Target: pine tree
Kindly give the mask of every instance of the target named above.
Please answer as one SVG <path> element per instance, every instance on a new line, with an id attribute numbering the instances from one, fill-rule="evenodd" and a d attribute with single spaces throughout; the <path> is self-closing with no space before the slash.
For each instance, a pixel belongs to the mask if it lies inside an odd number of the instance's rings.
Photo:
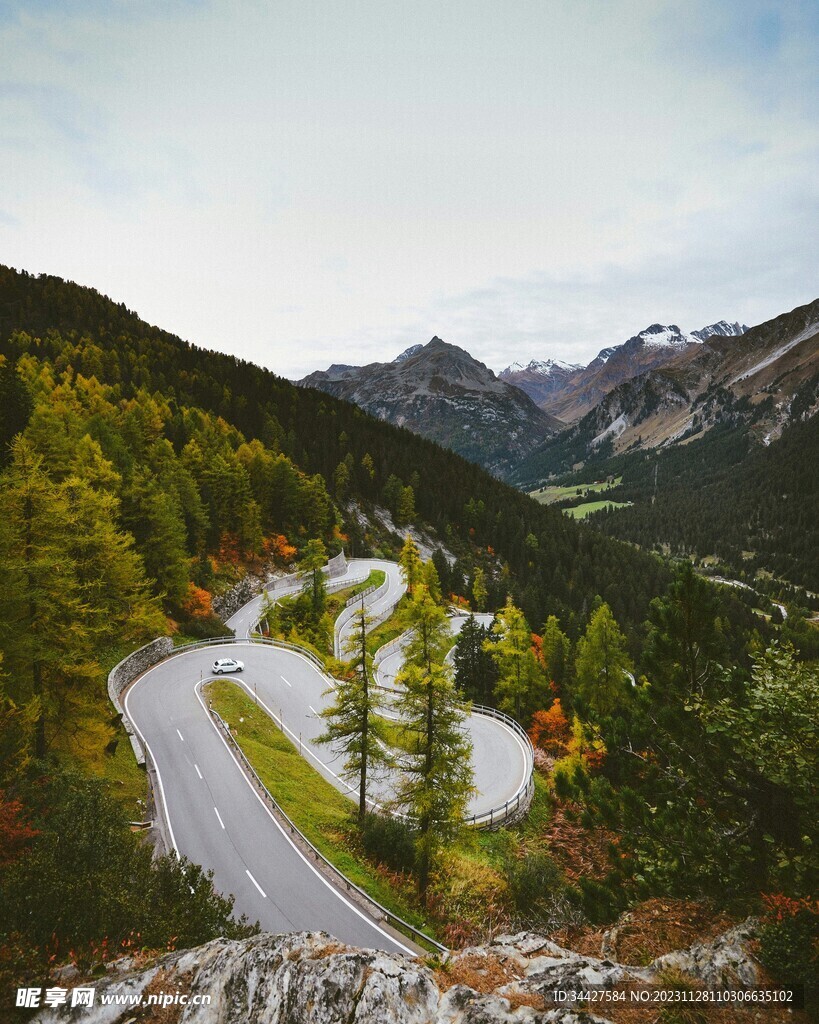
<path id="1" fill-rule="evenodd" d="M 145 470 L 135 475 L 125 495 L 125 520 L 135 537 L 143 556 L 147 575 L 155 580 L 158 588 L 173 605 L 180 606 L 187 594 L 190 568 L 190 557 L 187 547 L 187 533 L 179 500 L 175 492 L 164 490 L 150 471 Z"/>
<path id="2" fill-rule="evenodd" d="M 395 515 L 396 523 L 400 525 L 411 523 L 416 518 L 415 495 L 412 486 L 406 485 L 401 492 L 396 509 Z"/>
<path id="3" fill-rule="evenodd" d="M 406 649 L 406 661 L 397 681 L 405 688 L 395 704 L 405 723 L 405 735 L 412 737 L 412 750 L 403 769 L 396 800 L 416 823 L 416 863 L 419 891 L 425 904 L 431 870 L 443 844 L 453 839 L 462 828 L 469 799 L 474 790 L 471 757 L 471 743 L 464 729 L 467 706 L 462 703 L 452 683 L 450 667 L 442 662 L 450 641 L 448 624 L 443 610 L 434 603 L 423 587 L 419 587 L 410 609 L 411 637 Z"/>
<path id="4" fill-rule="evenodd" d="M 395 516 L 396 515 L 403 492 L 404 486 L 400 478 L 394 474 L 390 474 L 383 488 L 383 496 L 384 502 L 389 511 Z"/>
<path id="5" fill-rule="evenodd" d="M 338 463 L 333 475 L 333 484 L 336 497 L 341 503 L 346 498 L 351 482 L 351 476 L 349 464 L 346 458 Z"/>
<path id="6" fill-rule="evenodd" d="M 363 597 L 355 620 L 356 626 L 345 645 L 345 652 L 349 654 L 354 673 L 351 677 L 338 680 L 334 690 L 335 698 L 332 704 L 319 713 L 328 723 L 326 730 L 319 738 L 318 742 L 330 744 L 343 755 L 345 776 L 359 779 L 358 820 L 362 823 L 367 811 L 367 784 L 372 775 L 390 764 L 392 760 L 385 745 L 387 740 L 386 732 L 379 714 L 383 705 L 368 674 L 366 637 L 368 627 L 372 621 L 366 614 Z"/>
<path id="7" fill-rule="evenodd" d="M 11 460 L 9 446 L 14 437 L 24 430 L 32 413 L 33 405 L 30 391 L 19 373 L 15 364 L 7 357 L 0 365 L 0 468 Z"/>
<path id="8" fill-rule="evenodd" d="M 624 699 L 627 691 L 627 673 L 631 671 L 632 663 L 626 651 L 626 641 L 608 605 L 604 603 L 593 613 L 583 637 L 578 641 L 575 666 L 577 694 L 598 714 L 608 714 Z"/>
<path id="9" fill-rule="evenodd" d="M 432 557 L 432 561 L 435 566 L 442 591 L 447 600 L 452 592 L 452 576 L 449 563 L 444 553 L 441 548 L 436 548 L 433 552 Z"/>
<path id="10" fill-rule="evenodd" d="M 644 653 L 646 665 L 653 678 L 663 689 L 672 688 L 686 699 L 696 694 L 702 695 L 707 689 L 714 670 L 723 656 L 725 644 L 717 622 L 719 603 L 714 587 L 695 573 L 690 563 L 681 565 L 664 598 L 656 598 L 651 602 L 649 614 L 650 626 Z"/>
<path id="11" fill-rule="evenodd" d="M 489 631 L 477 621 L 474 615 L 470 615 L 462 627 L 457 637 L 453 658 L 455 671 L 455 684 L 469 699 L 481 704 L 490 705 L 494 703 L 493 690 L 498 678 L 498 672 L 495 662 L 484 643 L 487 639 Z"/>
<path id="12" fill-rule="evenodd" d="M 570 666 L 571 644 L 569 638 L 561 630 L 559 620 L 556 616 L 550 614 L 544 626 L 541 647 L 543 662 L 548 678 L 558 686 L 562 686 L 567 682 Z"/>
<path id="13" fill-rule="evenodd" d="M 404 544 L 399 556 L 399 564 L 402 577 L 407 587 L 408 595 L 413 596 L 416 585 L 421 581 L 423 565 L 418 547 L 411 534 L 407 532 Z"/>

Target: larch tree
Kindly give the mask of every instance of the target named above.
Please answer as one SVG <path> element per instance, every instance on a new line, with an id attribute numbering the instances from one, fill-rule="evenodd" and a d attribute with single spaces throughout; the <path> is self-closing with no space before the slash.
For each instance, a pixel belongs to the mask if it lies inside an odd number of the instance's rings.
<path id="1" fill-rule="evenodd" d="M 344 646 L 354 671 L 351 677 L 337 680 L 335 688 L 327 693 L 334 693 L 334 702 L 319 713 L 327 723 L 327 728 L 317 741 L 330 745 L 343 756 L 344 773 L 347 778 L 357 778 L 359 787 L 358 814 L 359 823 L 363 822 L 367 809 L 367 789 L 369 779 L 392 763 L 392 759 L 388 751 L 386 731 L 379 713 L 382 709 L 382 700 L 369 677 L 366 640 L 368 628 L 372 621 L 367 615 L 363 597 L 355 619 L 355 628 Z"/>
<path id="2" fill-rule="evenodd" d="M 416 586 L 422 579 L 423 564 L 418 547 L 411 534 L 407 532 L 404 544 L 399 556 L 399 563 L 401 575 L 407 587 L 408 594 L 412 597 Z"/>
<path id="3" fill-rule="evenodd" d="M 471 585 L 473 602 L 475 609 L 480 612 L 485 610 L 488 597 L 488 592 L 485 573 L 482 568 L 477 567 L 474 572 Z"/>
<path id="4" fill-rule="evenodd" d="M 43 472 L 42 459 L 27 440 L 19 437 L 11 444 L 12 464 L 3 475 L 3 485 L 0 489 L 0 559 L 5 569 L 5 585 L 0 591 L 0 640 L 12 684 L 11 696 L 18 702 L 37 701 L 38 715 L 34 736 L 34 755 L 44 757 L 47 749 L 47 724 L 58 715 L 63 694 L 88 688 L 99 670 L 92 655 L 96 639 L 89 606 L 83 599 L 83 590 L 73 559 L 65 552 L 72 539 L 69 527 L 71 512 L 65 491 Z"/>
<path id="5" fill-rule="evenodd" d="M 101 672 L 96 655 L 117 636 L 140 642 L 159 631 L 165 623 L 157 604 L 149 595 L 141 561 L 134 552 L 132 539 L 116 529 L 117 500 L 111 493 L 97 490 L 75 475 L 61 481 L 52 481 L 43 469 L 43 460 L 27 439 L 19 437 L 12 443 L 12 464 L 4 473 L 0 494 L 0 559 L 6 568 L 6 585 L 0 592 L 0 644 L 5 653 L 10 682 L 9 694 L 18 706 L 36 702 L 38 714 L 34 736 L 35 754 L 42 758 L 48 747 L 47 727 L 58 720 L 74 728 L 99 698 Z"/>
<path id="6" fill-rule="evenodd" d="M 604 602 L 592 615 L 584 635 L 577 643 L 575 666 L 577 694 L 598 714 L 608 714 L 626 697 L 628 683 L 627 675 L 633 667 L 626 649 L 626 641 L 608 605 Z"/>
<path id="7" fill-rule="evenodd" d="M 323 542 L 319 537 L 309 540 L 299 563 L 299 572 L 305 582 L 304 590 L 310 593 L 312 609 L 315 617 L 319 617 L 324 608 L 326 595 L 326 586 L 322 569 L 327 562 L 327 552 Z"/>
<path id="8" fill-rule="evenodd" d="M 422 902 L 426 902 L 431 871 L 443 844 L 453 839 L 462 828 L 469 800 L 473 792 L 472 746 L 464 727 L 468 706 L 463 703 L 453 685 L 451 668 L 443 662 L 451 637 L 445 613 L 432 599 L 423 586 L 419 586 L 409 610 L 410 632 L 404 667 L 396 679 L 404 688 L 396 704 L 405 724 L 405 735 L 410 738 L 411 750 L 404 764 L 396 798 L 397 804 L 406 810 L 416 827 L 416 870 Z"/>
<path id="9" fill-rule="evenodd" d="M 512 714 L 521 721 L 542 705 L 546 690 L 545 680 L 532 647 L 532 633 L 522 612 L 508 596 L 506 605 L 498 613 L 491 630 L 494 639 L 487 639 L 484 644 L 485 648 L 495 661 L 499 675 L 495 688 L 499 708 Z"/>
<path id="10" fill-rule="evenodd" d="M 439 575 L 434 562 L 431 559 L 423 563 L 421 573 L 421 580 L 426 588 L 429 595 L 437 604 L 443 604 L 443 595 Z"/>

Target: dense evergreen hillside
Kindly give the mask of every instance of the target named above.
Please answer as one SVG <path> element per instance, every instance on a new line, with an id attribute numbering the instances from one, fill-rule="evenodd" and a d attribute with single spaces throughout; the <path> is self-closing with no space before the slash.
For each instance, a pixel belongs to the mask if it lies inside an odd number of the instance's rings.
<path id="1" fill-rule="evenodd" d="M 815 470 L 819 460 L 819 415 L 791 423 L 779 440 L 766 447 L 756 444 L 747 431 L 716 430 L 703 441 L 652 456 L 636 456 L 624 463 L 622 485 L 611 493 L 616 499 L 634 501 L 633 507 L 596 515 L 594 524 L 607 533 L 647 547 L 668 545 L 674 554 L 716 555 L 724 562 L 752 572 L 759 567 L 814 591 L 819 591 L 819 479 Z"/>
<path id="2" fill-rule="evenodd" d="M 184 533 L 174 530 L 190 558 L 216 552 L 228 542 L 250 554 L 275 532 L 299 545 L 293 518 L 304 512 L 301 530 L 332 537 L 334 512 L 329 508 L 326 491 L 338 507 L 355 498 L 364 502 L 394 502 L 393 511 L 407 519 L 415 512 L 464 561 L 466 577 L 472 564 L 486 561 L 499 590 L 511 589 L 532 622 L 542 622 L 548 613 L 580 617 L 599 593 L 631 629 L 644 618 L 648 602 L 661 589 L 667 570 L 657 561 L 577 526 L 492 478 L 470 463 L 400 428 L 394 428 L 362 413 L 358 408 L 310 389 L 297 388 L 277 375 L 231 356 L 203 350 L 143 322 L 121 304 L 114 303 L 92 290 L 48 276 L 37 277 L 0 268 L 0 351 L 32 384 L 39 374 L 41 387 L 94 391 L 94 380 L 104 389 L 102 397 L 123 421 L 86 414 L 72 427 L 80 438 L 87 431 L 126 480 L 123 523 L 135 532 L 151 573 L 160 575 L 167 558 L 151 553 L 151 537 L 138 535 L 150 502 L 162 505 L 159 496 L 170 489 L 175 519 L 184 519 Z M 356 553 L 364 552 L 354 521 L 344 523 Z M 133 488 L 129 479 L 135 444 L 142 467 Z M 283 490 L 276 473 L 289 479 L 286 508 L 278 507 Z M 163 452 L 139 455 L 163 440 Z M 42 384 L 42 369 L 47 363 L 53 380 Z M 97 399 L 84 398 L 80 402 L 89 411 Z"/>

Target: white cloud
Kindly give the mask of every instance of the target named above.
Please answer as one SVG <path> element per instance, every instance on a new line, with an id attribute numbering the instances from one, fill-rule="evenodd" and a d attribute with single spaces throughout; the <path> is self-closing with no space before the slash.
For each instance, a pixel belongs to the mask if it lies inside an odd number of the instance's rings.
<path id="1" fill-rule="evenodd" d="M 548 354 L 576 361 L 660 318 L 695 327 L 723 316 L 755 322 L 815 295 L 818 130 L 810 5 L 649 0 L 494 3 L 484 0 L 440 3 L 220 2 L 204 4 L 19 4 L 0 22 L 4 187 L 0 237 L 5 262 L 89 283 L 191 341 L 243 354 L 290 376 L 335 362 L 384 358 L 437 333 L 497 367 L 516 358 Z"/>

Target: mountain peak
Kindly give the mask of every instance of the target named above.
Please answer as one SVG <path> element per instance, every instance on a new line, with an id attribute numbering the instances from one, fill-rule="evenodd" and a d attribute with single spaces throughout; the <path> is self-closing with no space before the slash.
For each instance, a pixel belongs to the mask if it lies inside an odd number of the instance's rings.
<path id="1" fill-rule="evenodd" d="M 512 363 L 497 375 L 502 379 L 506 379 L 512 375 L 518 373 L 538 374 L 544 376 L 550 376 L 557 372 L 569 373 L 581 368 L 583 364 L 572 364 L 556 359 L 548 358 L 544 360 L 537 360 L 533 359 L 525 365 L 517 361 Z"/>
<path id="2" fill-rule="evenodd" d="M 421 344 L 414 344 L 406 349 L 393 360 L 394 363 L 400 363 L 417 355 L 425 347 Z"/>
<path id="3" fill-rule="evenodd" d="M 514 461 L 530 451 L 558 428 L 557 422 L 537 407 L 524 392 L 497 377 L 494 372 L 461 348 L 446 342 L 436 335 L 425 345 L 412 345 L 391 362 L 378 362 L 334 372 L 318 371 L 298 382 L 306 386 L 314 386 L 358 405 L 374 415 L 446 445 L 498 474 L 506 472 Z"/>
<path id="4" fill-rule="evenodd" d="M 654 323 L 626 343 L 639 343 L 650 346 L 661 347 L 686 345 L 694 343 L 700 340 L 682 332 L 677 324 L 665 325 Z"/>
<path id="5" fill-rule="evenodd" d="M 748 326 L 738 322 L 730 323 L 724 320 L 722 320 L 698 330 L 691 332 L 692 336 L 702 341 L 714 336 L 731 337 L 737 337 L 742 335 L 749 330 Z"/>

